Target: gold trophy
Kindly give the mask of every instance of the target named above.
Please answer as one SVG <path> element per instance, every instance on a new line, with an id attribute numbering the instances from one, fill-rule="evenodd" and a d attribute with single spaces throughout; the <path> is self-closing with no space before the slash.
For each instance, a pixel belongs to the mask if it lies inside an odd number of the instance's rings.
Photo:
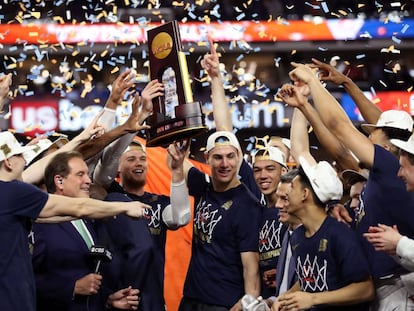
<path id="1" fill-rule="evenodd" d="M 177 21 L 173 21 L 148 30 L 149 63 L 150 79 L 158 79 L 164 86 L 164 96 L 157 97 L 153 101 L 153 113 L 147 120 L 147 124 L 151 126 L 147 133 L 147 141 L 146 145 L 149 147 L 160 146 L 166 146 L 174 141 L 186 139 L 207 131 L 204 116 L 199 102 L 194 102 L 190 82 L 185 55 L 183 51 L 180 37 L 179 28 Z"/>

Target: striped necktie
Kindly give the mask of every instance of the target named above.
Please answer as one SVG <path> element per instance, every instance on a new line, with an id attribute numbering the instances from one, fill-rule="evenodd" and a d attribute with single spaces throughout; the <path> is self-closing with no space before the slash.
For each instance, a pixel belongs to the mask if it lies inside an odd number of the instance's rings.
<path id="1" fill-rule="evenodd" d="M 85 242 L 89 250 L 91 247 L 94 243 L 93 239 L 85 224 L 82 219 L 72 220 L 71 222 L 74 226 Z"/>

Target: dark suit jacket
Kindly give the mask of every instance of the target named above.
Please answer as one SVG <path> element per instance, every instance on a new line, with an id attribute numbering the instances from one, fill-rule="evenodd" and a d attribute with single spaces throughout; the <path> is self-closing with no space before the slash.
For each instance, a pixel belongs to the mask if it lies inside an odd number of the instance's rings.
<path id="1" fill-rule="evenodd" d="M 74 285 L 77 280 L 94 271 L 94 261 L 89 254 L 89 249 L 84 241 L 73 225 L 69 222 L 57 224 L 33 224 L 33 230 L 34 234 L 33 265 L 35 275 L 37 299 L 37 311 L 53 311 L 57 310 L 64 311 L 87 311 L 103 310 L 102 305 L 102 299 L 99 294 L 90 296 L 73 296 Z M 96 241 L 93 230 L 89 224 L 87 224 L 88 229 Z"/>
<path id="2" fill-rule="evenodd" d="M 286 259 L 289 240 L 289 230 L 286 230 L 286 231 L 283 238 L 281 250 L 281 254 L 280 254 L 277 266 L 276 283 L 276 296 L 279 296 L 280 292 L 279 293 L 280 286 L 282 282 L 285 266 L 287 264 L 289 265 L 288 270 L 288 289 L 292 287 L 295 283 L 297 281 L 297 277 L 295 271 L 295 267 L 296 263 L 293 256 L 292 256 L 290 262 L 286 263 Z"/>

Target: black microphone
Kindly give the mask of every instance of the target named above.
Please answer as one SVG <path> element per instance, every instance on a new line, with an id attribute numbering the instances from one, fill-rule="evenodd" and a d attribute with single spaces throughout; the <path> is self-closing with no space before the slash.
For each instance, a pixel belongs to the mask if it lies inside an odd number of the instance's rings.
<path id="1" fill-rule="evenodd" d="M 100 246 L 92 245 L 90 249 L 90 254 L 92 258 L 96 261 L 95 271 L 93 272 L 98 273 L 99 273 L 100 266 L 102 262 L 110 262 L 112 259 L 112 253 L 107 249 L 103 246 Z"/>

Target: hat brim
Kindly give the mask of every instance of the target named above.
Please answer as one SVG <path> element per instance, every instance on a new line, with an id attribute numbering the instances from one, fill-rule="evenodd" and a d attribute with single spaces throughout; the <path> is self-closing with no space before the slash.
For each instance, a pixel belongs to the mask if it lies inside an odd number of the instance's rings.
<path id="1" fill-rule="evenodd" d="M 373 124 L 362 124 L 361 127 L 364 132 L 369 135 L 370 134 L 376 129 L 379 127 Z"/>
<path id="2" fill-rule="evenodd" d="M 358 182 L 367 180 L 367 177 L 360 173 L 354 170 L 348 169 L 349 170 L 344 170 L 341 174 L 342 177 L 344 181 L 348 183 L 350 185 L 352 185 Z"/>
<path id="3" fill-rule="evenodd" d="M 406 141 L 401 140 L 397 139 L 391 139 L 390 142 L 394 145 L 400 149 L 405 150 L 403 151 L 407 151 L 406 152 L 414 155 L 414 144 L 409 142 L 411 141 L 410 140 Z"/>

